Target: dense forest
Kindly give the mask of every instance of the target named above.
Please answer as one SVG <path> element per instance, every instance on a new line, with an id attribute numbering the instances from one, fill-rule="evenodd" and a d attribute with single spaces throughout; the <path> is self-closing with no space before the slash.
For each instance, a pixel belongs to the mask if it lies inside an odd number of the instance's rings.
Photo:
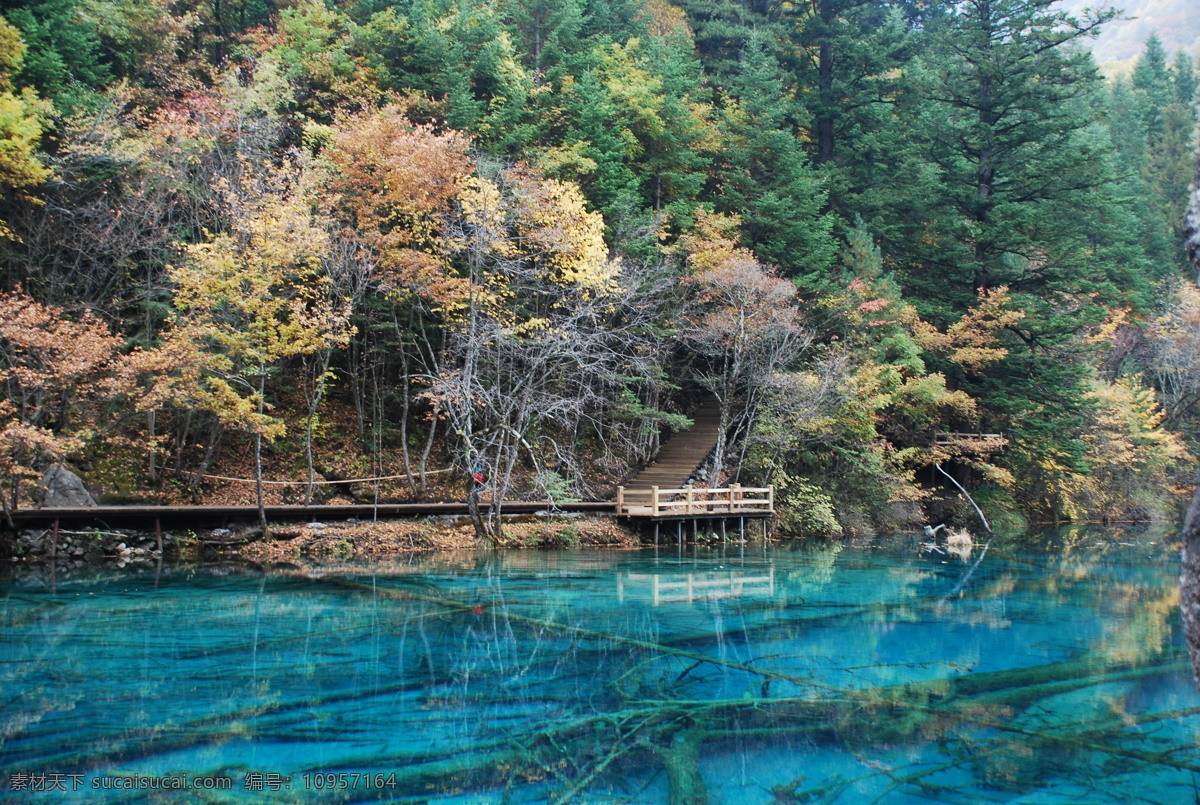
<path id="1" fill-rule="evenodd" d="M 725 434 L 706 477 L 776 485 L 784 533 L 838 535 L 899 526 L 921 517 L 954 517 L 964 504 L 937 469 L 951 475 L 1006 527 L 1040 520 L 1172 517 L 1200 436 L 1200 296 L 1182 251 L 1181 227 L 1191 179 L 1198 78 L 1194 58 L 1148 40 L 1128 79 L 1103 80 L 1084 45 L 1117 11 L 1064 12 L 1053 0 L 678 0 L 396 0 L 0 0 L 0 493 L 6 509 L 23 503 L 48 465 L 64 460 L 111 500 L 253 500 L 256 487 L 225 478 L 307 479 L 307 484 L 266 487 L 271 499 L 587 498 L 606 498 L 706 396 L 718 399 Z"/>

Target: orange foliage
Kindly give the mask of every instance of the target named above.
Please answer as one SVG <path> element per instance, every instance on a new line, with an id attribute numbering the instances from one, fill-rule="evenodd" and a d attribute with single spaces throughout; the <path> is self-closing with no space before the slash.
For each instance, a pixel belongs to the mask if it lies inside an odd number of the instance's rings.
<path id="1" fill-rule="evenodd" d="M 915 338 L 922 347 L 933 352 L 944 354 L 948 359 L 968 370 L 976 371 L 1007 356 L 1007 349 L 998 345 L 998 332 L 1012 326 L 1025 317 L 1024 311 L 1009 309 L 1010 299 L 1007 287 L 1003 286 L 989 291 L 981 289 L 978 305 L 970 309 L 961 319 L 950 326 L 945 333 L 938 331 L 934 326 L 913 317 L 911 324 Z"/>
<path id="2" fill-rule="evenodd" d="M 0 293 L 0 384 L 4 387 L 6 399 L 0 401 L 0 487 L 5 493 L 4 507 L 15 502 L 21 478 L 36 478 L 44 465 L 82 447 L 87 440 L 105 435 L 104 428 L 111 428 L 113 417 L 107 415 L 105 405 L 132 391 L 137 358 L 119 355 L 121 339 L 111 334 L 105 324 L 88 312 L 71 322 L 60 307 L 39 304 L 22 291 L 8 293 Z"/>
<path id="3" fill-rule="evenodd" d="M 345 118 L 324 154 L 335 171 L 328 184 L 336 197 L 335 204 L 348 225 L 342 234 L 363 244 L 374 254 L 374 278 L 386 291 L 401 295 L 412 292 L 442 304 L 453 304 L 466 294 L 465 284 L 451 274 L 443 242 L 443 221 L 462 192 L 473 168 L 467 152 L 471 141 L 457 132 L 438 134 L 431 127 L 412 124 L 398 105 Z"/>

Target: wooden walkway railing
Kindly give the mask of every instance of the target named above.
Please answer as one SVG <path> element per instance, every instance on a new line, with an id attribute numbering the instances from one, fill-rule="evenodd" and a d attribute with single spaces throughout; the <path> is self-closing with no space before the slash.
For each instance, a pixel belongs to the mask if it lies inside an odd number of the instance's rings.
<path id="1" fill-rule="evenodd" d="M 774 513 L 773 487 L 743 487 L 735 485 L 726 488 L 708 488 L 688 487 L 676 489 L 661 489 L 655 486 L 648 489 L 629 489 L 618 487 L 615 514 L 626 517 L 672 518 L 737 517 L 771 517 Z"/>

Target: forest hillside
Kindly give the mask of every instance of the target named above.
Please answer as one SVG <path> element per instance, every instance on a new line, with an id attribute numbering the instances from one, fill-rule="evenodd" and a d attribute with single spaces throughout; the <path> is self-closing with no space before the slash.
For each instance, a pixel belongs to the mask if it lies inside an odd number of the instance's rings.
<path id="1" fill-rule="evenodd" d="M 1127 73 L 1143 49 L 1148 38 L 1153 34 L 1158 36 L 1167 50 L 1172 53 L 1181 50 L 1195 58 L 1200 55 L 1200 14 L 1191 0 L 1128 0 L 1112 4 L 1121 11 L 1120 16 L 1106 27 L 1089 46 L 1097 62 L 1107 69 L 1110 64 L 1123 73 Z M 1082 13 L 1084 9 L 1096 5 L 1086 0 L 1065 0 L 1064 7 L 1072 13 Z"/>
<path id="2" fill-rule="evenodd" d="M 1127 77 L 1106 81 L 1083 45 L 1114 24 L 1112 11 L 1069 11 L 1054 0 L 828 0 L 728 3 L 693 0 L 371 0 L 0 0 L 0 497 L 6 510 L 31 502 L 39 476 L 56 461 L 74 467 L 104 500 L 253 501 L 265 477 L 268 500 L 608 498 L 702 402 L 715 400 L 722 434 L 706 477 L 776 485 L 783 533 L 833 536 L 971 516 L 949 474 L 1006 528 L 1043 520 L 1173 517 L 1196 453 L 1200 370 L 1200 295 L 1183 253 L 1181 228 L 1191 180 L 1198 78 L 1195 56 L 1148 38 Z"/>

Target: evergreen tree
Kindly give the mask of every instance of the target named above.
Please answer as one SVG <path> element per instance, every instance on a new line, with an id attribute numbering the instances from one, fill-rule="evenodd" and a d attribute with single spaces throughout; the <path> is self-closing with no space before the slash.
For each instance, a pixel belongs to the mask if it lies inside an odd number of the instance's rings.
<path id="1" fill-rule="evenodd" d="M 849 144 L 845 154 L 839 154 L 839 143 L 854 136 L 870 119 L 877 106 L 886 105 L 894 91 L 899 68 L 907 62 L 913 41 L 898 10 L 872 0 L 808 0 L 796 40 L 808 58 L 800 62 L 806 95 L 805 105 L 814 118 L 811 138 L 816 144 L 814 159 L 818 163 L 831 163 L 840 156 L 850 161 L 854 146 Z"/>
<path id="2" fill-rule="evenodd" d="M 0 5 L 0 12 L 19 30 L 27 48 L 23 65 L 15 80 L 16 85 L 34 87 L 42 97 L 48 97 L 63 111 L 71 111 L 87 101 L 90 94 L 111 81 L 112 69 L 102 50 L 96 27 L 77 0 L 35 0 L 31 2 L 3 1 Z"/>
<path id="3" fill-rule="evenodd" d="M 1167 64 L 1166 53 L 1157 35 L 1152 33 L 1146 42 L 1145 49 L 1135 63 L 1132 75 L 1132 83 L 1142 99 L 1143 122 L 1152 133 L 1157 129 L 1162 108 L 1172 101 L 1172 91 L 1170 71 Z"/>
<path id="4" fill-rule="evenodd" d="M 980 292 L 1006 284 L 1035 294 L 1097 274 L 1096 265 L 1080 266 L 1079 259 L 1090 250 L 1074 236 L 1055 235 L 1056 228 L 1088 211 L 1081 205 L 1087 191 L 1107 185 L 1112 178 L 1097 173 L 1101 144 L 1084 133 L 1092 121 L 1091 101 L 1101 83 L 1087 53 L 1065 47 L 1112 16 L 1112 12 L 1078 21 L 1048 9 L 1055 0 L 956 0 L 953 13 L 940 22 L 918 72 L 918 91 L 924 102 L 918 134 L 943 183 L 944 210 L 936 253 L 926 254 L 924 277 L 911 277 L 929 299 L 954 294 L 964 310 Z"/>
<path id="5" fill-rule="evenodd" d="M 825 209 L 827 194 L 822 182 L 814 170 L 794 132 L 793 117 L 796 110 L 785 88 L 785 75 L 759 35 L 752 36 L 748 42 L 734 88 L 738 96 L 727 101 L 720 120 L 723 146 L 716 167 L 716 187 L 713 198 L 718 209 L 742 215 L 746 242 L 762 260 L 779 267 L 786 276 L 819 273 L 828 266 L 835 252 L 832 236 L 833 218 Z"/>
<path id="6" fill-rule="evenodd" d="M 922 57 L 917 87 L 922 101 L 918 134 L 941 183 L 937 213 L 913 233 L 909 267 L 901 279 L 926 318 L 949 324 L 979 299 L 1005 287 L 1024 317 L 1003 331 L 1005 359 L 981 371 L 943 367 L 957 385 L 981 401 L 991 426 L 1015 436 L 1008 460 L 1019 478 L 1032 478 L 1051 463 L 1066 474 L 1087 472 L 1080 431 L 1089 370 L 1080 337 L 1107 314 L 1107 305 L 1126 304 L 1146 308 L 1153 271 L 1138 246 L 1132 199 L 1122 198 L 1110 140 L 1094 120 L 1100 80 L 1086 51 L 1067 46 L 1113 16 L 1109 10 L 1077 20 L 1051 9 L 1054 0 L 960 0 L 931 33 L 931 46 Z"/>
<path id="7" fill-rule="evenodd" d="M 1181 50 L 1177 52 L 1172 68 L 1172 74 L 1175 102 L 1191 108 L 1195 111 L 1195 106 L 1198 100 L 1197 95 L 1200 85 L 1195 68 L 1194 60 Z"/>

